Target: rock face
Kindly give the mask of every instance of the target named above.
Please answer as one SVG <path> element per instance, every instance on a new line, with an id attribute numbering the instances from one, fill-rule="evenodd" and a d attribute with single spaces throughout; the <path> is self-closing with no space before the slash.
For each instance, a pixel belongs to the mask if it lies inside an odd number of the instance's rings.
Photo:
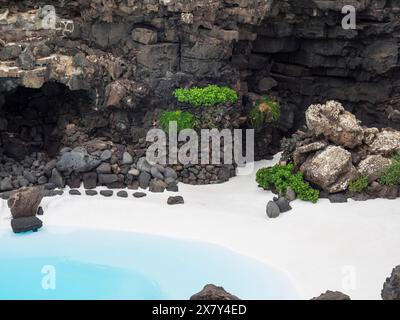
<path id="1" fill-rule="evenodd" d="M 49 25 L 44 7 L 47 1 L 13 0 L 0 0 L 1 8 L 9 8 L 0 15 L 0 146 L 1 155 L 0 172 L 12 172 L 12 177 L 1 176 L 0 191 L 7 191 L 27 185 L 46 184 L 51 176 L 42 166 L 43 159 L 36 154 L 39 149 L 54 159 L 61 147 L 74 147 L 90 144 L 87 153 L 96 157 L 107 148 L 123 146 L 133 159 L 118 152 L 118 167 L 112 173 L 118 175 L 144 155 L 148 146 L 145 141 L 147 131 L 156 124 L 160 112 L 169 108 L 185 108 L 174 99 L 171 93 L 177 87 L 203 86 L 210 83 L 230 86 L 239 93 L 239 102 L 234 106 L 221 106 L 222 113 L 216 121 L 231 128 L 243 127 L 249 111 L 263 94 L 277 97 L 281 104 L 281 120 L 256 134 L 256 155 L 267 156 L 276 150 L 282 133 L 292 132 L 305 124 L 304 110 L 312 103 L 336 99 L 344 103 L 365 125 L 400 127 L 399 83 L 397 70 L 399 66 L 399 25 L 397 1 L 351 1 L 357 8 L 357 30 L 342 30 L 342 3 L 337 1 L 251 0 L 167 0 L 118 0 L 101 1 L 95 0 L 53 1 L 55 26 Z M 338 114 L 328 112 L 322 118 L 331 129 L 325 136 L 332 142 L 351 148 L 361 145 L 359 128 L 350 115 L 342 110 Z M 222 183 L 235 174 L 235 168 L 214 166 L 213 170 L 197 165 L 190 167 L 174 168 L 181 182 L 193 184 Z M 70 153 L 57 165 L 64 179 L 65 172 L 82 173 L 97 164 Z M 394 138 L 380 135 L 372 147 L 373 153 L 388 157 L 398 146 L 390 144 L 389 151 L 381 141 Z M 28 162 L 18 167 L 35 170 L 34 183 L 12 168 L 15 163 Z M 116 163 L 107 152 L 101 160 Z M 114 185 L 128 184 L 120 175 Z M 315 118 L 310 114 L 309 121 L 311 125 Z"/>
<path id="2" fill-rule="evenodd" d="M 11 221 L 11 226 L 14 233 L 22 233 L 31 231 L 36 232 L 41 228 L 43 224 L 41 220 L 34 216 L 30 217 L 25 217 L 13 219 Z"/>
<path id="3" fill-rule="evenodd" d="M 11 211 L 11 213 L 14 219 L 25 217 L 32 217 L 36 216 L 40 203 L 42 199 L 42 194 L 38 188 L 23 188 L 19 190 L 12 193 L 10 198 L 8 201 L 8 205 Z"/>
<path id="4" fill-rule="evenodd" d="M 309 130 L 317 136 L 323 136 L 335 144 L 351 149 L 362 144 L 364 136 L 364 132 L 358 121 L 354 115 L 344 109 L 344 108 L 339 102 L 333 101 L 329 101 L 323 105 L 313 105 L 309 107 L 306 113 L 306 123 Z"/>
<path id="5" fill-rule="evenodd" d="M 347 191 L 350 182 L 362 177 L 367 177 L 370 184 L 367 189 L 363 199 L 380 197 L 395 198 L 399 195 L 397 186 L 384 186 L 379 184 L 379 179 L 384 170 L 392 164 L 392 156 L 398 153 L 400 142 L 400 131 L 386 129 L 370 128 L 360 125 L 355 116 L 344 110 L 342 105 L 334 101 L 330 101 L 322 105 L 312 105 L 306 112 L 308 132 L 299 131 L 291 139 L 292 143 L 288 144 L 284 152 L 286 160 L 293 161 L 297 169 L 303 172 L 306 179 L 329 194 Z M 342 200 L 346 200 L 347 195 L 343 194 Z"/>
<path id="6" fill-rule="evenodd" d="M 322 294 L 318 297 L 316 297 L 310 300 L 351 300 L 349 296 L 340 292 L 336 291 L 327 291 L 327 292 Z"/>
<path id="7" fill-rule="evenodd" d="M 381 294 L 383 300 L 400 300 L 400 266 L 398 266 L 393 269 L 391 276 L 387 278 L 385 283 L 384 284 L 383 289 Z"/>
<path id="8" fill-rule="evenodd" d="M 239 298 L 225 291 L 225 289 L 211 284 L 207 284 L 203 289 L 203 290 L 198 293 L 193 295 L 190 299 L 191 300 L 209 300 L 213 301 L 224 300 L 239 300 Z"/>

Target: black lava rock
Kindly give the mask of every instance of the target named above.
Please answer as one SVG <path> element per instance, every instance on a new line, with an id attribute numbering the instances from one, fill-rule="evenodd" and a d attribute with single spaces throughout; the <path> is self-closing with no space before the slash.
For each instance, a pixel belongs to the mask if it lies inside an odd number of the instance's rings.
<path id="1" fill-rule="evenodd" d="M 85 194 L 89 196 L 95 196 L 99 193 L 95 190 L 85 190 Z"/>
<path id="2" fill-rule="evenodd" d="M 20 233 L 27 232 L 31 231 L 36 232 L 43 226 L 43 222 L 39 219 L 36 217 L 24 217 L 22 218 L 12 219 L 11 222 L 11 226 L 14 233 Z"/>
<path id="3" fill-rule="evenodd" d="M 138 198 L 142 198 L 147 196 L 146 193 L 140 192 L 135 192 L 133 195 L 133 197 Z"/>
<path id="4" fill-rule="evenodd" d="M 119 191 L 117 194 L 117 196 L 123 198 L 127 198 L 128 197 L 128 193 L 125 191 Z"/>
<path id="5" fill-rule="evenodd" d="M 173 197 L 169 197 L 167 201 L 168 205 L 171 205 L 184 204 L 184 200 L 182 196 L 177 196 Z"/>
<path id="6" fill-rule="evenodd" d="M 111 190 L 102 190 L 100 191 L 100 195 L 101 195 L 105 197 L 111 197 L 113 195 L 113 191 Z"/>

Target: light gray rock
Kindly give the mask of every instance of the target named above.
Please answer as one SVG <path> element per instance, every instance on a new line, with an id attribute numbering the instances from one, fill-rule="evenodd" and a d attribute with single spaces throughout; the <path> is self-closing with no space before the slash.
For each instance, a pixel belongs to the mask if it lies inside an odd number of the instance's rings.
<path id="1" fill-rule="evenodd" d="M 142 172 L 143 171 L 150 173 L 151 169 L 151 166 L 145 157 L 143 157 L 139 159 L 137 163 L 137 169 Z"/>
<path id="2" fill-rule="evenodd" d="M 63 154 L 60 159 L 57 163 L 57 169 L 61 172 L 65 172 L 70 173 L 74 172 L 78 173 L 82 173 L 90 171 L 94 169 L 100 165 L 101 161 L 88 154 L 83 150 L 78 150 L 74 149 L 73 151 Z"/>
<path id="3" fill-rule="evenodd" d="M 344 109 L 344 108 L 338 101 L 328 101 L 327 103 L 322 105 L 318 104 L 310 106 L 306 112 L 306 118 L 307 126 L 311 132 L 312 132 L 317 136 L 324 136 L 334 143 L 341 146 L 352 149 L 362 144 L 364 137 L 364 131 L 356 117 L 352 114 Z"/>
<path id="4" fill-rule="evenodd" d="M 49 183 L 53 185 L 55 186 L 53 187 L 59 188 L 63 188 L 65 187 L 65 183 L 64 179 L 56 168 L 55 167 L 52 171 L 51 178 L 50 176 Z"/>
<path id="5" fill-rule="evenodd" d="M 112 154 L 111 150 L 107 150 L 109 149 L 105 150 L 101 153 L 100 158 L 100 160 L 104 162 L 105 161 L 109 161 L 111 159 L 112 155 Z"/>
<path id="6" fill-rule="evenodd" d="M 152 166 L 150 171 L 152 176 L 157 179 L 162 180 L 164 179 L 164 177 L 162 173 L 160 172 L 156 166 Z"/>
<path id="7" fill-rule="evenodd" d="M 175 181 L 177 178 L 177 173 L 171 168 L 167 167 L 166 169 L 165 167 L 165 170 L 163 174 L 165 178 L 173 178 Z"/>
<path id="8" fill-rule="evenodd" d="M 122 164 L 125 165 L 131 165 L 133 163 L 133 159 L 131 155 L 127 152 L 124 152 L 123 155 L 122 160 Z"/>
<path id="9" fill-rule="evenodd" d="M 271 202 L 268 202 L 266 210 L 267 216 L 270 218 L 275 218 L 279 217 L 280 213 L 281 213 L 279 208 L 277 204 L 273 201 L 269 201 Z"/>
<path id="10" fill-rule="evenodd" d="M 140 171 L 138 169 L 134 168 L 133 168 L 129 170 L 128 174 L 132 175 L 133 176 L 138 176 L 140 175 Z"/>

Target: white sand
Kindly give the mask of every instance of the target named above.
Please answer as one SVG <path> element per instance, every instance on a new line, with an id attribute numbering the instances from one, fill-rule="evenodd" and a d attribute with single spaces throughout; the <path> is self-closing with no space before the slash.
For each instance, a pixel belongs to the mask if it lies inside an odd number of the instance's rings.
<path id="1" fill-rule="evenodd" d="M 52 226 L 70 226 L 130 231 L 206 241 L 227 247 L 237 252 L 257 259 L 287 274 L 304 299 L 308 299 L 328 290 L 337 290 L 347 293 L 354 299 L 380 299 L 380 293 L 384 281 L 394 266 L 400 264 L 400 200 L 376 200 L 365 202 L 350 202 L 346 204 L 331 204 L 326 200 L 321 200 L 316 204 L 295 201 L 291 212 L 286 213 L 277 219 L 268 219 L 265 212 L 266 203 L 273 198 L 273 194 L 256 188 L 255 172 L 250 176 L 240 176 L 223 185 L 201 186 L 192 186 L 180 184 L 180 194 L 185 198 L 185 205 L 168 206 L 166 202 L 171 193 L 151 194 L 141 199 L 133 198 L 129 189 L 129 199 L 77 196 L 67 195 L 44 199 L 45 214 L 42 218 L 46 229 L 50 231 Z M 0 229 L 10 228 L 9 213 L 5 201 L 0 201 Z M 256 169 L 274 163 L 271 161 L 264 161 L 256 164 Z"/>

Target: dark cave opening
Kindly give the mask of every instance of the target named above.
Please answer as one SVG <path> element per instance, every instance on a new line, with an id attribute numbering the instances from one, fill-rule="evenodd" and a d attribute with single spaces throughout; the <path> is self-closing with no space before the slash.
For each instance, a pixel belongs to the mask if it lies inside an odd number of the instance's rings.
<path id="1" fill-rule="evenodd" d="M 67 125 L 79 119 L 80 109 L 87 107 L 90 102 L 88 95 L 85 91 L 72 91 L 67 87 L 58 83 L 50 82 L 45 84 L 39 89 L 32 89 L 24 87 L 18 87 L 12 91 L 3 93 L 2 102 L 0 105 L 0 139 L 1 154 L 16 161 L 21 161 L 28 157 L 34 153 L 43 153 L 49 158 L 54 158 L 62 145 L 65 132 Z"/>

